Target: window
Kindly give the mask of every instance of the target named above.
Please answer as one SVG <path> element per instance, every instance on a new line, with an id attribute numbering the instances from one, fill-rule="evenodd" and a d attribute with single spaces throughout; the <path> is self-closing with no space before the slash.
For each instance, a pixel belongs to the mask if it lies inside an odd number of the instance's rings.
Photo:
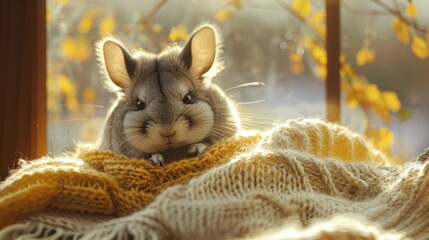
<path id="1" fill-rule="evenodd" d="M 51 152 L 73 147 L 75 139 L 93 140 L 100 128 L 112 97 L 101 87 L 92 46 L 104 32 L 111 32 L 132 48 L 141 48 L 153 52 L 159 52 L 171 41 L 182 42 L 194 26 L 207 19 L 217 24 L 223 32 L 226 68 L 215 80 L 238 103 L 244 126 L 250 129 L 267 129 L 273 123 L 296 117 L 325 117 L 325 103 L 326 54 L 324 37 L 326 33 L 325 1 L 251 1 L 241 0 L 217 1 L 194 0 L 130 2 L 125 4 L 114 1 L 87 1 L 59 3 L 63 1 L 51 1 L 48 6 L 52 19 L 48 24 L 51 62 L 49 84 L 56 90 L 50 94 L 50 125 L 48 147 Z M 397 155 L 413 156 L 422 151 L 427 144 L 428 137 L 423 134 L 428 128 L 425 120 L 428 116 L 424 90 L 427 86 L 427 57 L 424 52 L 427 44 L 425 23 L 429 16 L 422 10 L 428 7 L 426 1 L 389 1 L 369 0 L 364 2 L 342 1 L 341 13 L 342 79 L 342 123 L 357 131 L 362 132 L 375 141 L 378 146 Z M 413 42 L 402 44 L 400 33 L 393 24 L 398 15 L 408 21 L 401 25 L 411 38 L 421 37 L 423 53 L 415 53 Z M 414 29 L 412 23 L 421 25 L 422 30 Z M 247 83 L 256 85 L 236 88 Z M 263 82 L 266 86 L 259 86 L 257 82 Z M 413 9 L 417 9 L 417 14 L 410 13 Z"/>

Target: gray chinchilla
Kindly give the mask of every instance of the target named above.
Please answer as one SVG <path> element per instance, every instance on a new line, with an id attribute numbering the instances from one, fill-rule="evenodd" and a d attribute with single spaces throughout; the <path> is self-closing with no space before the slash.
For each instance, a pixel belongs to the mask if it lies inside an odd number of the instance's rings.
<path id="1" fill-rule="evenodd" d="M 133 158 L 143 158 L 158 166 L 187 157 L 200 155 L 206 151 L 209 146 L 218 141 L 235 135 L 241 129 L 238 114 L 232 102 L 219 87 L 211 82 L 212 78 L 221 70 L 219 33 L 214 26 L 206 24 L 196 28 L 183 47 L 175 45 L 167 48 L 158 54 L 149 53 L 142 50 L 131 52 L 120 42 L 111 36 L 99 41 L 96 45 L 102 71 L 113 91 L 117 92 L 118 96 L 107 117 L 99 148 L 109 150 Z"/>

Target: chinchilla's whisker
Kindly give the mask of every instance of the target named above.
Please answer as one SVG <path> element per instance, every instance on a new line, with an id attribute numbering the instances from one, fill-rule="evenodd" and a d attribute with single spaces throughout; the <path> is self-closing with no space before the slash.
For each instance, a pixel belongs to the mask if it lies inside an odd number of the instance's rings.
<path id="1" fill-rule="evenodd" d="M 226 92 L 237 89 L 245 87 L 254 86 L 265 86 L 265 82 L 248 82 L 250 83 L 246 83 L 238 85 L 231 87 L 232 88 L 225 89 L 225 93 Z"/>
<path id="2" fill-rule="evenodd" d="M 255 104 L 265 102 L 267 101 L 267 99 L 264 99 L 260 100 L 245 102 L 237 102 L 238 105 L 244 105 Z"/>

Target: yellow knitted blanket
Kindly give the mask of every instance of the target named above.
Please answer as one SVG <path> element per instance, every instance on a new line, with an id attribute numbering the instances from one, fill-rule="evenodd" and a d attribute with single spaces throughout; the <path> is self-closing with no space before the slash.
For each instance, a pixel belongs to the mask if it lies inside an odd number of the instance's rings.
<path id="1" fill-rule="evenodd" d="M 361 136 L 343 127 L 318 120 L 301 119 L 289 121 L 275 127 L 271 131 L 232 138 L 218 143 L 202 156 L 183 160 L 160 167 L 153 166 L 146 161 L 119 156 L 107 151 L 84 149 L 72 156 L 47 157 L 27 162 L 23 161 L 0 186 L 0 239 L 31 238 L 44 238 L 59 239 L 69 237 L 88 239 L 211 239 L 241 238 L 262 239 L 335 239 L 342 236 L 356 236 L 360 239 L 402 239 L 409 237 L 420 239 L 429 239 L 429 186 L 428 163 L 412 163 L 402 166 L 389 166 L 389 159 L 375 149 Z"/>

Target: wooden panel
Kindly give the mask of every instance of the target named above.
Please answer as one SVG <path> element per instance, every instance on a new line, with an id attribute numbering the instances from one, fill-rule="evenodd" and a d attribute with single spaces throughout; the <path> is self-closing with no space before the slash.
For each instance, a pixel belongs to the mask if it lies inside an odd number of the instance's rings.
<path id="1" fill-rule="evenodd" d="M 46 154 L 46 26 L 45 22 L 46 10 L 46 4 L 44 0 L 0 0 L 0 30 L 1 34 L 0 43 L 1 92 L 0 97 L 0 175 L 3 179 L 15 164 L 18 158 L 33 159 Z"/>
<path id="2" fill-rule="evenodd" d="M 340 122 L 340 64 L 339 60 L 340 52 L 340 0 L 326 0 L 327 31 L 326 47 L 327 49 L 327 72 L 326 89 L 327 119 L 332 122 Z"/>

